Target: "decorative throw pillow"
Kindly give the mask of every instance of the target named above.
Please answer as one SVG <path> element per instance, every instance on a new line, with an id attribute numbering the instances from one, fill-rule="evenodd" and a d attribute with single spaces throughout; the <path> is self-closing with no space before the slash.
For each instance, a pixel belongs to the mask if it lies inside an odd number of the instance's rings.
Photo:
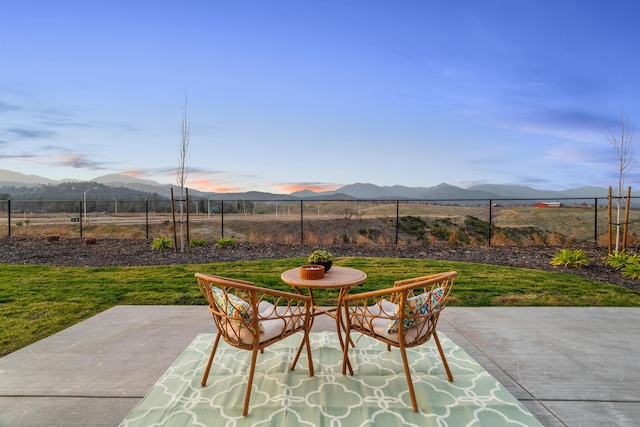
<path id="1" fill-rule="evenodd" d="M 405 316 L 425 316 L 429 311 L 438 309 L 443 296 L 444 288 L 440 287 L 431 291 L 431 300 L 429 300 L 429 293 L 423 293 L 407 299 L 405 303 Z M 400 307 L 398 306 L 395 313 L 396 315 L 395 319 L 390 322 L 388 328 L 388 333 L 397 333 L 399 328 L 398 329 L 400 311 Z M 413 318 L 405 318 L 403 324 L 404 329 L 410 328 L 425 319 L 411 317 Z"/>
<path id="2" fill-rule="evenodd" d="M 429 311 L 437 310 L 443 297 L 444 289 L 443 287 L 440 287 L 433 290 L 432 289 Z"/>
<path id="3" fill-rule="evenodd" d="M 253 332 L 253 312 L 250 304 L 246 301 L 232 294 L 225 294 L 221 289 L 212 286 L 212 291 L 215 302 L 227 315 L 241 320 L 240 325 L 247 328 Z M 261 321 L 258 321 L 259 333 L 265 333 L 264 328 Z"/>

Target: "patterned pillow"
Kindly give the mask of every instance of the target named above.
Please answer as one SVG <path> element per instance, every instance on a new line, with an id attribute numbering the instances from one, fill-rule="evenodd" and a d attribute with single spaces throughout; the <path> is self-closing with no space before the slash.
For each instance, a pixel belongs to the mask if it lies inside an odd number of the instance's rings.
<path id="1" fill-rule="evenodd" d="M 226 294 L 219 288 L 212 286 L 212 291 L 215 302 L 227 315 L 241 320 L 240 325 L 247 328 L 253 332 L 253 312 L 250 304 L 246 301 L 232 294 Z M 265 331 L 261 321 L 258 321 L 259 332 L 264 333 Z"/>
<path id="2" fill-rule="evenodd" d="M 405 305 L 405 316 L 425 316 L 429 311 L 438 309 L 443 296 L 444 288 L 440 287 L 435 289 L 431 293 L 431 301 L 429 301 L 429 293 L 424 293 L 407 299 Z M 397 333 L 399 320 L 398 317 L 400 313 L 399 306 L 396 309 L 396 318 L 389 323 L 388 329 L 388 333 Z M 403 324 L 405 330 L 425 320 L 418 318 L 405 318 Z"/>
<path id="3" fill-rule="evenodd" d="M 438 309 L 444 293 L 444 288 L 442 287 L 438 287 L 440 288 L 433 289 L 431 295 L 430 307 L 429 309 L 430 311 Z"/>

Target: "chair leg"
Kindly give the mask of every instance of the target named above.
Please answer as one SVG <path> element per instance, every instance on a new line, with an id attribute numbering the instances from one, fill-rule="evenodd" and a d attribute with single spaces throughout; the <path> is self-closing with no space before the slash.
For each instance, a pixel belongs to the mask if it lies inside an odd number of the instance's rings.
<path id="1" fill-rule="evenodd" d="M 348 368 L 350 375 L 353 375 L 353 368 L 350 362 L 348 353 L 349 351 L 349 343 L 355 349 L 355 344 L 351 337 L 351 323 L 349 306 L 342 304 L 342 296 L 341 294 L 338 305 L 338 311 L 342 306 L 344 309 L 344 315 L 342 315 L 339 310 L 336 314 L 337 326 L 337 332 L 343 353 L 342 375 L 346 375 L 346 369 Z M 345 338 L 343 341 L 342 335 L 343 331 L 345 334 Z M 347 288 L 345 292 L 349 292 Z"/>
<path id="2" fill-rule="evenodd" d="M 417 403 L 409 366 L 405 348 L 401 345 L 400 352 L 402 357 L 405 373 L 413 409 L 414 412 L 418 412 L 418 407 Z"/>
<path id="3" fill-rule="evenodd" d="M 311 350 L 310 346 L 309 331 L 305 331 L 304 341 L 306 342 L 307 360 L 308 358 L 309 373 L 310 377 L 314 377 L 314 369 L 312 357 Z"/>
<path id="4" fill-rule="evenodd" d="M 453 382 L 453 376 L 451 372 L 447 361 L 440 342 L 436 331 L 434 329 L 433 336 L 435 341 L 440 355 L 444 366 L 446 371 L 449 382 Z"/>
<path id="5" fill-rule="evenodd" d="M 353 369 L 349 357 L 349 344 L 350 342 L 355 349 L 355 345 L 351 339 L 350 335 L 350 331 L 351 330 L 347 329 L 346 334 L 346 338 L 344 342 L 343 352 L 342 375 L 346 375 L 347 367 L 349 370 L 349 374 L 353 376 Z"/>
<path id="6" fill-rule="evenodd" d="M 216 336 L 216 338 L 209 357 L 208 361 L 203 377 L 201 381 L 201 384 L 203 387 L 207 385 L 206 384 L 209 374 L 213 359 L 214 359 L 215 353 L 221 336 L 219 332 Z"/>
<path id="7" fill-rule="evenodd" d="M 292 363 L 290 370 L 294 370 L 297 363 L 302 350 L 306 343 L 305 339 L 307 336 L 305 331 L 305 335 L 299 346 L 295 356 Z"/>
<path id="8" fill-rule="evenodd" d="M 257 362 L 258 348 L 256 344 L 252 352 L 252 357 L 250 369 L 245 396 L 244 406 L 242 415 L 245 416 L 248 414 L 249 404 L 252 387 L 253 380 L 254 376 L 256 363 Z"/>
<path id="9" fill-rule="evenodd" d="M 307 354 L 309 369 L 310 376 L 313 377 L 314 375 L 314 369 L 313 365 L 309 339 L 308 332 L 305 330 L 303 339 L 300 344 L 291 366 L 290 370 L 294 370 L 302 350 L 302 348 L 306 346 L 306 350 Z"/>

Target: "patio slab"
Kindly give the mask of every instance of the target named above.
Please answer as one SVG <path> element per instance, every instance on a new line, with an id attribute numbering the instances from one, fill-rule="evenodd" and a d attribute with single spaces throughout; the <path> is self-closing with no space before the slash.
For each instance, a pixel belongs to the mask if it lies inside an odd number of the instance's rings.
<path id="1" fill-rule="evenodd" d="M 635 368 L 640 347 L 640 308 L 466 308 L 448 307 L 441 317 L 439 327 L 446 335 L 463 348 L 494 376 L 546 426 L 636 425 L 640 415 L 640 374 Z M 117 306 L 43 340 L 0 359 L 0 426 L 117 426 L 198 333 L 213 332 L 213 321 L 204 306 Z M 314 331 L 335 330 L 335 321 L 320 316 L 314 324 Z"/>

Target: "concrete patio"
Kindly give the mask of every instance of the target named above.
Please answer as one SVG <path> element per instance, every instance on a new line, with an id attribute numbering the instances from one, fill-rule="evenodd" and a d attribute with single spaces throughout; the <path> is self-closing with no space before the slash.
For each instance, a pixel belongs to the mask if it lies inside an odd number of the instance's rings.
<path id="1" fill-rule="evenodd" d="M 640 308 L 465 308 L 447 307 L 440 320 L 439 329 L 469 353 L 535 415 L 546 426 L 634 426 L 640 419 L 640 376 L 638 358 L 640 351 Z M 205 306 L 117 306 L 50 337 L 0 359 L 0 426 L 117 426 L 197 334 L 213 331 L 213 322 Z M 320 317 L 314 324 L 314 331 L 335 330 L 335 321 Z"/>

